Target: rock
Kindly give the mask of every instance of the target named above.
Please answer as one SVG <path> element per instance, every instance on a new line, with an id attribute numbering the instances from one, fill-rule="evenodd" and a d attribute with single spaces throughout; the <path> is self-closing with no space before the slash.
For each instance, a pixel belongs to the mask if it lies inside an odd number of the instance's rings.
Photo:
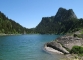
<path id="1" fill-rule="evenodd" d="M 55 40 L 57 41 L 57 42 L 62 44 L 64 47 L 69 49 L 70 50 L 71 50 L 73 46 L 77 45 L 78 46 L 82 46 L 83 44 L 83 39 L 81 38 L 70 36 L 65 36 L 61 37 Z"/>
<path id="2" fill-rule="evenodd" d="M 48 46 L 46 47 L 50 47 L 61 52 L 65 54 L 69 54 L 69 51 L 67 50 L 71 50 L 73 46 L 83 46 L 83 39 L 81 38 L 70 36 L 63 36 L 58 38 L 54 41 L 50 42 L 49 41 L 46 45 Z"/>
<path id="3" fill-rule="evenodd" d="M 56 42 L 49 42 L 51 43 L 47 43 L 47 47 L 52 47 L 52 48 L 61 52 L 65 54 L 66 54 L 70 53 L 64 48 L 63 48 L 61 44 Z"/>

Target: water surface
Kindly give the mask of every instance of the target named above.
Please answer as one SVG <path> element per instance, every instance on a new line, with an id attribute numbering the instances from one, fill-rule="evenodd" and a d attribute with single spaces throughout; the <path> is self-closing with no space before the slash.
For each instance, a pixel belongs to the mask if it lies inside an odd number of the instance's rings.
<path id="1" fill-rule="evenodd" d="M 0 36 L 0 60 L 59 60 L 60 59 L 60 55 L 54 54 L 50 54 L 46 52 L 43 50 L 44 44 L 53 40 L 56 40 L 54 39 L 58 37 L 61 35 L 44 35 L 30 34 L 32 35 L 28 34 L 30 35 L 20 35 L 6 36 Z"/>

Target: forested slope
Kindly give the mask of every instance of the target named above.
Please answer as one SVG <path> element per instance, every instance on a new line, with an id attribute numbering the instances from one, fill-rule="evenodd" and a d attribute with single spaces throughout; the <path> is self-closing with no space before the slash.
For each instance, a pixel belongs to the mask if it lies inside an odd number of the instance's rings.
<path id="1" fill-rule="evenodd" d="M 27 33 L 28 30 L 20 25 L 20 24 L 15 22 L 14 20 L 10 19 L 7 17 L 6 17 L 4 13 L 0 12 L 0 33 L 11 34 L 20 34 L 24 33 L 25 30 Z"/>
<path id="2" fill-rule="evenodd" d="M 45 34 L 63 34 L 77 31 L 80 29 L 82 29 L 83 25 L 83 19 L 78 19 L 76 15 L 75 14 L 72 9 L 66 10 L 68 9 L 63 8 L 59 8 L 58 11 L 55 16 L 47 17 L 43 17 L 41 21 L 36 27 L 35 29 L 36 33 Z"/>

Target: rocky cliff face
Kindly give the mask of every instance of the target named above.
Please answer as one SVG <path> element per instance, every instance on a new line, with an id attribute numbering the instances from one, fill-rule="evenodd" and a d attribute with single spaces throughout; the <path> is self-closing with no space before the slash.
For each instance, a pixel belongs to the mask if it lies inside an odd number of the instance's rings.
<path id="1" fill-rule="evenodd" d="M 72 9 L 66 10 L 68 9 L 63 8 L 59 8 L 57 14 L 55 16 L 55 20 L 59 20 L 57 21 L 64 20 L 73 18 L 77 18 L 75 14 Z"/>
<path id="2" fill-rule="evenodd" d="M 35 32 L 42 33 L 46 34 L 46 33 L 50 34 L 55 33 L 56 34 L 65 33 L 70 29 L 72 29 L 70 28 L 74 25 L 73 24 L 75 25 L 73 21 L 75 21 L 73 20 L 78 18 L 76 16 L 72 9 L 66 10 L 68 9 L 60 8 L 59 8 L 55 16 L 47 17 L 43 17 L 41 21 L 38 25 L 35 30 L 37 31 Z M 67 24 L 67 25 L 66 26 L 66 24 Z"/>

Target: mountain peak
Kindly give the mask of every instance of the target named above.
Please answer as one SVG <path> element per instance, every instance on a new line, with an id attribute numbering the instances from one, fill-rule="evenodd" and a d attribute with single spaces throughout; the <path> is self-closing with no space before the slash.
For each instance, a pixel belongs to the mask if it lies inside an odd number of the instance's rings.
<path id="1" fill-rule="evenodd" d="M 64 8 L 60 7 L 58 10 L 58 11 L 61 10 L 67 10 Z"/>
<path id="2" fill-rule="evenodd" d="M 77 18 L 77 17 L 72 9 L 70 9 L 68 10 L 71 15 L 72 18 Z"/>
<path id="3" fill-rule="evenodd" d="M 69 19 L 70 18 L 77 18 L 75 14 L 72 9 L 68 9 L 68 10 L 64 8 L 60 7 L 58 10 L 57 15 L 56 13 L 55 17 L 60 19 L 57 20 L 63 20 L 65 18 Z"/>
<path id="4" fill-rule="evenodd" d="M 76 21 L 77 23 L 77 18 L 75 14 L 72 9 L 68 9 L 68 10 L 64 8 L 60 7 L 57 12 L 55 16 L 47 17 L 43 17 L 41 21 L 36 27 L 36 29 L 35 29 L 37 33 L 41 33 L 42 34 L 47 33 L 51 34 L 52 33 L 58 34 L 61 33 L 65 33 L 71 30 L 72 30 L 72 26 L 73 26 L 76 24 L 72 21 Z"/>

